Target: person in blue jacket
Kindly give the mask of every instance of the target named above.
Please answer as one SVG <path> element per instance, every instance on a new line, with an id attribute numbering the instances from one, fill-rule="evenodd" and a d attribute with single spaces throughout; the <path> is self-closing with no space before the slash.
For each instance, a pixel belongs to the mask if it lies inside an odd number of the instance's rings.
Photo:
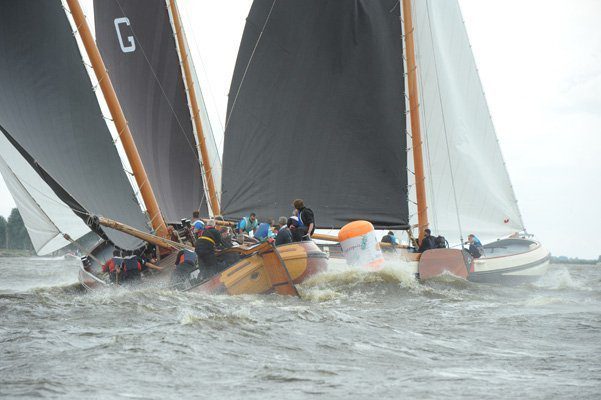
<path id="1" fill-rule="evenodd" d="M 250 232 L 255 232 L 258 226 L 258 221 L 255 213 L 251 213 L 248 217 L 245 217 L 240 220 L 237 227 L 237 230 L 239 234 L 250 234 Z"/>

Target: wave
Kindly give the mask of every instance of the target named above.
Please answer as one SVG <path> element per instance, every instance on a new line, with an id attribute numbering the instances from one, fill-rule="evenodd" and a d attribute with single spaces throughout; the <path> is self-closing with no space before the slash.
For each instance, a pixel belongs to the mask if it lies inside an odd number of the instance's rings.
<path id="1" fill-rule="evenodd" d="M 551 269 L 539 279 L 531 284 L 532 287 L 538 289 L 563 290 L 575 290 L 590 291 L 594 289 L 589 285 L 588 287 L 589 281 L 582 281 L 574 277 L 566 267 L 560 267 L 562 268 Z"/>

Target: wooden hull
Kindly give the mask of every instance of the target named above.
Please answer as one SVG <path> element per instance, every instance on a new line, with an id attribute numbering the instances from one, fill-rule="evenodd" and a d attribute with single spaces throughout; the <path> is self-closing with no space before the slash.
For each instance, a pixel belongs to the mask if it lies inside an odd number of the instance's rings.
<path id="1" fill-rule="evenodd" d="M 270 252 L 255 254 L 238 262 L 208 281 L 186 290 L 205 293 L 226 293 L 232 295 L 245 294 L 282 293 L 282 288 L 288 285 L 288 277 L 295 284 L 300 283 L 308 277 L 322 271 L 327 268 L 327 256 L 312 242 L 301 242 L 276 247 L 288 274 L 282 273 L 278 262 Z"/>
<path id="2" fill-rule="evenodd" d="M 199 284 L 193 285 L 188 282 L 176 287 L 181 290 L 214 294 L 223 293 L 234 295 L 247 294 L 278 293 L 288 295 L 296 295 L 296 290 L 293 285 L 300 283 L 308 277 L 322 271 L 327 268 L 327 255 L 320 251 L 314 242 L 300 242 L 277 247 L 275 252 L 273 246 L 267 244 L 257 246 L 249 251 L 250 256 L 237 262 L 222 272 Z M 159 262 L 159 266 L 168 268 L 163 273 L 146 276 L 142 283 L 171 287 L 171 281 L 170 274 L 173 269 L 175 253 Z M 114 286 L 81 268 L 79 274 L 79 281 L 87 290 L 96 290 Z"/>

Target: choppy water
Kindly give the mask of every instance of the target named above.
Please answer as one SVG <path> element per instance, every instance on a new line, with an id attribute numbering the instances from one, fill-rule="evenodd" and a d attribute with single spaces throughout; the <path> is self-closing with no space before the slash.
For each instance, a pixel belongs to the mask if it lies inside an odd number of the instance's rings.
<path id="1" fill-rule="evenodd" d="M 447 278 L 421 285 L 392 265 L 381 273 L 367 273 L 341 268 L 314 278 L 302 286 L 303 299 L 276 296 L 209 296 L 148 288 L 132 291 L 120 290 L 91 294 L 80 291 L 76 283 L 76 263 L 59 259 L 0 259 L 0 397 L 95 398 L 219 398 L 238 399 L 302 398 L 349 399 L 380 398 L 530 398 L 601 398 L 601 267 L 554 266 L 540 282 L 518 287 L 488 286 Z"/>

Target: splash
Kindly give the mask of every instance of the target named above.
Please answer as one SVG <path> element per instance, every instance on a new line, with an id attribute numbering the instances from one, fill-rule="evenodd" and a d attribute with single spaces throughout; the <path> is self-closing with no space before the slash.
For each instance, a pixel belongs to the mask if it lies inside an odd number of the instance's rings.
<path id="1" fill-rule="evenodd" d="M 420 285 L 410 267 L 401 263 L 388 261 L 384 264 L 382 269 L 375 271 L 349 266 L 342 260 L 332 259 L 329 263 L 327 271 L 309 278 L 298 287 L 302 299 L 317 302 L 334 301 L 344 299 L 354 292 L 364 290 L 369 291 L 385 288 L 419 290 Z"/>
<path id="2" fill-rule="evenodd" d="M 574 278 L 566 266 L 555 269 L 551 269 L 537 281 L 531 285 L 537 288 L 556 290 L 563 290 L 572 289 L 589 291 L 593 289 L 586 286 L 585 282 L 580 281 Z"/>

